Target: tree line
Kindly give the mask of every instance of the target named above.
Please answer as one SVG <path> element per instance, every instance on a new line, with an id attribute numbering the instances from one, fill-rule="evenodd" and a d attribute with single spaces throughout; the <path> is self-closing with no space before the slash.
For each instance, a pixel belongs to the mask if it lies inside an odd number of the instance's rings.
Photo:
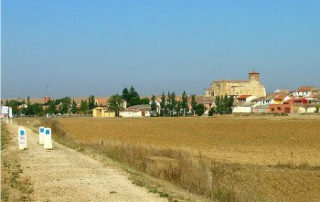
<path id="1" fill-rule="evenodd" d="M 124 88 L 121 95 L 117 94 L 110 96 L 107 103 L 103 103 L 108 107 L 108 110 L 115 112 L 115 116 L 119 116 L 120 112 L 121 111 L 128 107 L 136 105 L 150 105 L 152 116 L 161 116 L 165 117 L 172 116 L 193 116 L 195 115 L 202 116 L 207 109 L 204 104 L 196 102 L 196 95 L 191 95 L 191 100 L 189 105 L 187 92 L 185 90 L 177 101 L 177 97 L 174 91 L 170 92 L 170 90 L 166 95 L 163 91 L 159 102 L 154 94 L 149 101 L 149 97 L 141 98 L 139 94 L 132 85 L 130 88 Z M 94 96 L 92 95 L 86 99 L 80 101 L 80 106 L 77 106 L 77 103 L 69 97 L 65 97 L 58 99 L 53 99 L 43 104 L 37 103 L 31 104 L 29 96 L 26 101 L 24 100 L 20 101 L 16 100 L 7 100 L 5 105 L 12 107 L 13 114 L 17 115 L 38 116 L 43 116 L 46 114 L 91 114 L 94 108 L 97 107 Z M 233 97 L 225 95 L 226 96 L 217 96 L 215 100 L 215 107 L 210 108 L 208 115 L 211 116 L 214 114 L 228 114 L 232 113 Z"/>
<path id="2" fill-rule="evenodd" d="M 20 101 L 14 99 L 10 100 L 6 100 L 5 105 L 11 107 L 13 114 L 19 116 L 23 115 L 30 116 L 43 116 L 46 114 L 88 114 L 92 113 L 93 108 L 96 107 L 95 100 L 93 94 L 85 100 L 81 100 L 79 109 L 76 102 L 69 97 L 65 97 L 58 99 L 53 99 L 43 104 L 37 103 L 30 103 L 30 97 L 27 97 L 27 101 L 24 100 Z"/>
<path id="3" fill-rule="evenodd" d="M 117 94 L 111 96 L 108 101 L 108 108 L 110 111 L 114 111 L 116 116 L 119 116 L 120 111 L 124 110 L 123 101 L 126 101 L 128 107 L 136 105 L 146 104 L 150 104 L 152 116 L 181 116 L 196 115 L 200 116 L 204 114 L 205 110 L 205 106 L 202 104 L 197 104 L 195 95 L 191 95 L 191 109 L 189 109 L 188 98 L 186 91 L 183 92 L 181 96 L 181 101 L 177 101 L 175 92 L 168 92 L 166 96 L 164 92 L 162 93 L 160 104 L 160 111 L 156 109 L 158 109 L 157 101 L 155 95 L 152 95 L 151 102 L 148 97 L 142 99 L 132 85 L 130 89 L 124 88 L 121 95 Z"/>

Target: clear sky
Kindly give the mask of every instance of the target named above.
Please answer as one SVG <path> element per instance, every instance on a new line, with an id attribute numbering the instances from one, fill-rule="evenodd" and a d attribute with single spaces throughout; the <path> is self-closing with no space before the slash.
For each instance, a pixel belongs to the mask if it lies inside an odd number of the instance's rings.
<path id="1" fill-rule="evenodd" d="M 52 97 L 93 95 L 100 96 L 110 95 L 122 91 L 123 87 L 133 85 L 141 95 L 159 94 L 164 91 L 173 90 L 180 94 L 184 89 L 189 93 L 202 94 L 212 80 L 231 79 L 247 79 L 247 73 L 254 69 L 261 73 L 261 80 L 269 92 L 279 88 L 293 89 L 306 84 L 320 86 L 320 0 L 314 0 L 206 0 L 199 1 L 149 0 L 44 0 L 2 0 L 2 73 L 1 77 L 2 87 L 2 97 L 42 97 L 49 93 Z"/>

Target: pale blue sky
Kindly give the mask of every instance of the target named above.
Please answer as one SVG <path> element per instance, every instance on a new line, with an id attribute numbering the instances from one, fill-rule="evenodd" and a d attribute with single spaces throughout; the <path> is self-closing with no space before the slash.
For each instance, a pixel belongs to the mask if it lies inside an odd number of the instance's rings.
<path id="1" fill-rule="evenodd" d="M 300 85 L 310 84 L 320 86 L 320 0 L 233 0 L 181 1 L 165 0 L 158 1 L 106 0 L 2 0 L 2 97 L 43 97 L 47 92 L 45 87 L 49 84 L 49 94 L 54 97 L 71 96 L 86 96 L 92 94 L 99 96 L 110 95 L 119 92 L 126 86 L 134 85 L 141 95 L 159 94 L 164 91 L 173 90 L 180 94 L 184 89 L 189 93 L 202 94 L 204 88 L 208 87 L 212 80 L 227 79 L 246 79 L 248 72 L 254 69 L 261 73 L 261 80 L 269 92 L 278 88 L 294 89 Z"/>

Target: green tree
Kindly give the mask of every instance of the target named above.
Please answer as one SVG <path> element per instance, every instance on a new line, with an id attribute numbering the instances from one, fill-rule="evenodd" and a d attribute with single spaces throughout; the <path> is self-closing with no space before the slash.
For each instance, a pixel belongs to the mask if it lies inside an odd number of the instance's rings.
<path id="1" fill-rule="evenodd" d="M 130 98 L 135 97 L 139 97 L 139 94 L 138 93 L 133 86 L 131 86 L 129 92 Z"/>
<path id="2" fill-rule="evenodd" d="M 234 100 L 235 99 L 231 96 L 224 95 L 226 96 L 217 96 L 215 102 L 216 106 L 215 113 L 222 114 L 228 114 L 232 113 L 232 108 Z"/>
<path id="3" fill-rule="evenodd" d="M 165 108 L 165 113 L 170 116 L 172 115 L 172 99 L 171 97 L 172 95 L 168 90 L 167 97 Z"/>
<path id="4" fill-rule="evenodd" d="M 91 113 L 92 113 L 93 108 L 97 107 L 96 106 L 95 99 L 94 100 L 94 95 L 92 95 L 88 97 L 88 106 Z"/>
<path id="5" fill-rule="evenodd" d="M 214 116 L 212 115 L 216 113 L 216 111 L 214 107 L 212 107 L 209 111 L 208 115 L 210 116 Z"/>
<path id="6" fill-rule="evenodd" d="M 204 109 L 204 105 L 202 104 L 197 104 L 195 110 L 195 111 L 198 116 L 202 116 L 203 115 L 205 110 Z"/>
<path id="7" fill-rule="evenodd" d="M 129 102 L 129 106 L 139 105 L 141 103 L 140 98 L 141 97 L 132 97 Z"/>
<path id="8" fill-rule="evenodd" d="M 151 111 L 155 114 L 157 114 L 157 109 L 156 98 L 153 94 L 152 96 L 151 101 Z"/>
<path id="9" fill-rule="evenodd" d="M 20 102 L 16 100 L 6 100 L 6 106 L 8 106 L 12 108 L 12 113 L 15 115 L 20 115 L 21 113 L 18 109 L 19 106 L 22 105 L 22 102 Z"/>
<path id="10" fill-rule="evenodd" d="M 183 91 L 182 96 L 181 109 L 182 107 L 183 112 L 183 116 L 187 115 L 185 114 L 188 113 L 189 109 L 188 102 L 188 97 L 185 91 Z"/>
<path id="11" fill-rule="evenodd" d="M 31 104 L 29 95 L 27 98 L 27 106 L 29 106 Z"/>
<path id="12" fill-rule="evenodd" d="M 150 101 L 148 97 L 146 97 L 141 99 L 140 100 L 140 104 L 149 104 L 150 102 Z"/>
<path id="13" fill-rule="evenodd" d="M 191 102 L 192 112 L 194 116 L 196 112 L 197 103 L 196 100 L 196 96 L 194 95 L 193 94 L 191 98 Z"/>
<path id="14" fill-rule="evenodd" d="M 75 101 L 73 99 L 71 107 L 71 112 L 72 114 L 76 114 L 77 112 L 77 105 Z"/>
<path id="15" fill-rule="evenodd" d="M 121 96 L 117 94 L 112 96 L 111 96 L 108 101 L 108 109 L 111 111 L 115 112 L 116 117 L 119 117 L 120 111 L 122 111 L 124 109 L 123 106 L 123 101 L 122 96 Z"/>
<path id="16" fill-rule="evenodd" d="M 166 98 L 164 92 L 163 93 L 161 97 L 161 101 L 160 106 L 161 110 L 160 108 L 160 116 L 165 116 L 166 112 L 165 109 L 166 111 Z"/>
<path id="17" fill-rule="evenodd" d="M 230 114 L 232 113 L 232 109 L 234 102 L 234 97 L 233 96 L 229 96 L 227 104 L 228 108 L 227 106 L 227 113 Z"/>
<path id="18" fill-rule="evenodd" d="M 127 88 L 124 88 L 122 92 L 122 99 L 123 99 L 128 102 L 130 99 L 130 97 L 129 92 Z"/>
<path id="19" fill-rule="evenodd" d="M 89 107 L 88 101 L 86 100 L 81 100 L 80 107 L 80 111 L 84 114 L 88 114 L 90 110 Z"/>
<path id="20" fill-rule="evenodd" d="M 123 89 L 122 94 L 121 96 L 123 100 L 127 101 L 127 106 L 129 107 L 135 105 L 141 104 L 141 102 L 140 97 L 138 93 L 132 85 L 129 90 L 126 88 Z M 142 100 L 142 102 L 144 102 L 147 100 Z"/>
<path id="21" fill-rule="evenodd" d="M 29 105 L 27 109 L 27 115 L 32 115 L 43 116 L 44 114 L 43 106 L 42 105 L 38 103 L 34 103 L 34 104 Z"/>
<path id="22" fill-rule="evenodd" d="M 215 102 L 216 108 L 215 112 L 216 110 L 216 113 L 221 114 L 222 111 L 221 106 L 220 96 L 216 96 Z"/>
<path id="23" fill-rule="evenodd" d="M 49 102 L 48 100 L 47 107 L 47 108 L 45 112 L 48 114 L 53 114 L 57 113 L 56 107 L 55 100 L 50 100 Z"/>
<path id="24" fill-rule="evenodd" d="M 71 105 L 71 98 L 69 97 L 65 97 L 61 99 L 60 100 L 60 107 L 61 105 L 60 109 L 60 113 L 64 114 L 69 113 L 69 112 Z"/>
<path id="25" fill-rule="evenodd" d="M 176 111 L 177 103 L 176 98 L 174 90 L 171 95 L 171 108 L 172 114 L 173 116 Z"/>
<path id="26" fill-rule="evenodd" d="M 182 104 L 182 102 L 178 101 L 176 104 L 175 110 L 177 114 L 177 116 L 181 116 Z"/>

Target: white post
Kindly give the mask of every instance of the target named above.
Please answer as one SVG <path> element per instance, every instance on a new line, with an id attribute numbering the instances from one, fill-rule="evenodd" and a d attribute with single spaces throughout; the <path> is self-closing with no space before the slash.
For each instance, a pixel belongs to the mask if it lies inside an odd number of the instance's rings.
<path id="1" fill-rule="evenodd" d="M 52 149 L 52 145 L 51 134 L 51 129 L 49 128 L 45 128 L 45 132 L 44 143 L 44 149 Z"/>
<path id="2" fill-rule="evenodd" d="M 27 134 L 25 129 L 23 128 L 19 128 L 18 131 L 18 141 L 19 149 L 22 150 L 27 148 Z"/>
<path id="3" fill-rule="evenodd" d="M 41 126 L 40 128 L 39 126 L 39 144 L 43 145 L 44 143 L 45 131 L 45 127 Z"/>

